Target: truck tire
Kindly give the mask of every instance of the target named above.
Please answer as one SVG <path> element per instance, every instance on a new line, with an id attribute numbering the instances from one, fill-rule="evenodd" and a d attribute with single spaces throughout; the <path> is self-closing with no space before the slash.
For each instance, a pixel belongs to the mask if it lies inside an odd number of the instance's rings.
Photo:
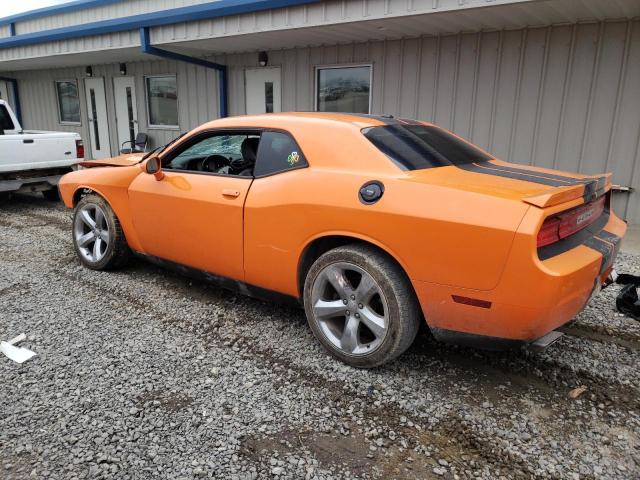
<path id="1" fill-rule="evenodd" d="M 310 326 L 315 336 L 333 356 L 352 366 L 360 368 L 372 368 L 391 361 L 406 351 L 415 339 L 422 318 L 421 311 L 413 288 L 406 274 L 392 258 L 372 246 L 354 244 L 335 248 L 320 256 L 311 267 L 306 277 L 304 289 L 304 306 Z"/>
<path id="2" fill-rule="evenodd" d="M 90 194 L 83 197 L 78 203 L 75 208 L 73 220 L 73 241 L 76 252 L 83 265 L 94 270 L 110 270 L 118 268 L 126 264 L 130 257 L 131 253 L 119 220 L 107 202 L 101 196 Z"/>

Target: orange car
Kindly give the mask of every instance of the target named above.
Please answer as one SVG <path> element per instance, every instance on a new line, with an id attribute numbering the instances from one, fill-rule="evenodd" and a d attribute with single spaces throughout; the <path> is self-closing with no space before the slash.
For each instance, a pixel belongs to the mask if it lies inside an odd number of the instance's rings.
<path id="1" fill-rule="evenodd" d="M 425 122 L 349 114 L 293 113 L 225 118 L 205 124 L 155 152 L 84 163 L 87 168 L 65 175 L 59 186 L 66 207 L 74 208 L 73 243 L 83 265 L 100 270 L 121 266 L 132 253 L 253 296 L 279 296 L 303 303 L 313 333 L 332 355 L 356 367 L 374 367 L 397 357 L 410 346 L 423 320 L 437 339 L 493 347 L 536 341 L 572 319 L 606 280 L 627 225 L 610 210 L 611 175 L 587 176 L 504 163 L 447 131 Z"/>

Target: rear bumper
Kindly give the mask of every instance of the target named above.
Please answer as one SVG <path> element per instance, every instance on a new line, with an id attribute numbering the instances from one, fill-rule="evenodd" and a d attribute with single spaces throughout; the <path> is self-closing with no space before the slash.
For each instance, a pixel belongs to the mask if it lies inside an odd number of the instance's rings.
<path id="1" fill-rule="evenodd" d="M 27 192 L 47 190 L 56 188 L 62 176 L 77 169 L 77 165 L 65 166 L 67 167 L 36 170 L 29 170 L 14 172 L 0 172 L 0 192 Z"/>
<path id="2" fill-rule="evenodd" d="M 603 228 L 574 247 L 545 260 L 539 260 L 535 247 L 530 244 L 536 238 L 526 231 L 528 221 L 523 221 L 522 231 L 517 232 L 511 251 L 499 284 L 495 289 L 488 291 L 471 290 L 422 282 L 413 282 L 427 322 L 437 337 L 445 335 L 451 338 L 453 333 L 484 337 L 486 344 L 509 342 L 532 342 L 570 321 L 583 309 L 593 293 L 597 293 L 609 274 L 626 230 L 626 224 L 612 213 Z M 488 308 L 454 302 L 452 295 L 482 300 L 491 304 Z"/>
<path id="3" fill-rule="evenodd" d="M 25 192 L 47 190 L 57 187 L 59 181 L 62 175 L 52 175 L 54 176 L 35 177 L 22 179 L 0 180 L 0 192 Z"/>

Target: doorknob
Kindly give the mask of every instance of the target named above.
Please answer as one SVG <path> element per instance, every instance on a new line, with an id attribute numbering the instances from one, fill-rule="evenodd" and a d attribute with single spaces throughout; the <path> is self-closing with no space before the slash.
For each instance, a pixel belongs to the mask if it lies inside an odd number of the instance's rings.
<path id="1" fill-rule="evenodd" d="M 231 197 L 235 198 L 239 196 L 240 196 L 240 191 L 231 189 L 223 189 L 222 194 L 223 196 L 227 197 Z"/>

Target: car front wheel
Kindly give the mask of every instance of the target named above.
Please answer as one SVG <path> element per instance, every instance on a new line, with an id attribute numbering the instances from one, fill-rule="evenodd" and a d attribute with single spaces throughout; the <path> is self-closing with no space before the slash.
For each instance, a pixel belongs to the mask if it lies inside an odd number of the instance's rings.
<path id="1" fill-rule="evenodd" d="M 118 219 L 108 203 L 101 196 L 90 194 L 83 197 L 78 203 L 75 209 L 73 221 L 73 240 L 76 252 L 80 260 L 86 267 L 96 270 L 107 270 L 117 268 L 125 264 L 129 257 L 130 253 L 125 237 Z"/>
<path id="2" fill-rule="evenodd" d="M 403 270 L 389 257 L 372 246 L 354 244 L 333 249 L 318 258 L 307 274 L 304 290 L 304 302 L 306 314 L 315 336 L 332 355 L 350 365 L 361 368 L 371 368 L 393 360 L 409 348 L 417 333 L 421 319 L 420 309 L 411 284 Z"/>

